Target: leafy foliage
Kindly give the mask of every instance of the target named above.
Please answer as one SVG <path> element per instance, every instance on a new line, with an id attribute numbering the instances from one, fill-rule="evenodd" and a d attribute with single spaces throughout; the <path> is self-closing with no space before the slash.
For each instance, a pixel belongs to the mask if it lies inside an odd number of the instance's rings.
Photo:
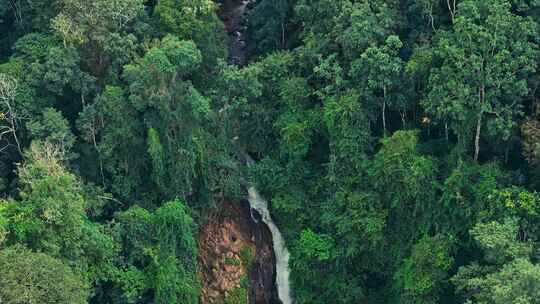
<path id="1" fill-rule="evenodd" d="M 538 250 L 540 243 L 540 165 L 537 62 L 540 4 L 532 0 L 388 0 L 366 1 L 340 0 L 264 0 L 251 2 L 198 0 L 98 0 L 0 1 L 0 303 L 197 303 L 200 290 L 196 235 L 223 200 L 239 201 L 245 198 L 245 185 L 254 185 L 269 201 L 271 215 L 282 232 L 291 254 L 290 266 L 294 303 L 538 303 Z M 253 287 L 244 282 L 225 293 L 227 303 L 247 303 Z M 242 248 L 240 262 L 255 272 L 253 251 Z M 240 52 L 242 67 L 226 61 L 229 47 Z M 247 154 L 255 160 L 253 166 L 244 166 Z"/>
<path id="2" fill-rule="evenodd" d="M 7 248 L 0 251 L 0 265 L 2 270 L 0 272 L 0 298 L 2 302 L 11 304 L 26 303 L 86 303 L 89 296 L 89 286 L 80 275 L 74 272 L 71 268 L 60 261 L 49 256 L 43 253 L 37 253 L 17 244 L 16 246 Z"/>

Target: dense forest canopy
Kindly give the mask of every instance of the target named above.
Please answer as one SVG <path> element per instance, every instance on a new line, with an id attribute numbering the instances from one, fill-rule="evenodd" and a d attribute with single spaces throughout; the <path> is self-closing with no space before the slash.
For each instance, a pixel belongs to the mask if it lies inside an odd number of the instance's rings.
<path id="1" fill-rule="evenodd" d="M 245 64 L 233 64 L 229 57 L 230 36 L 220 14 L 220 0 L 0 0 L 0 303 L 198 303 L 201 286 L 197 274 L 197 231 L 224 200 L 239 201 L 246 197 L 245 183 L 254 184 L 270 202 L 272 215 L 284 235 L 290 254 L 291 288 L 296 304 L 357 303 L 540 303 L 540 95 L 539 58 L 540 1 L 531 0 L 250 0 L 245 27 Z M 248 168 L 239 158 L 245 152 L 257 161 Z M 240 297 L 229 302 L 244 303 L 247 299 Z"/>

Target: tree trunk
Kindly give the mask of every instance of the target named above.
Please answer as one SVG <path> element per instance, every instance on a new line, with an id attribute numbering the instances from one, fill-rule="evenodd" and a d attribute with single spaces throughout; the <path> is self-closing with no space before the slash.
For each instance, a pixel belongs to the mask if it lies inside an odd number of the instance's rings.
<path id="1" fill-rule="evenodd" d="M 476 161 L 478 160 L 480 145 L 479 140 L 480 142 L 481 127 L 483 115 L 483 105 L 485 102 L 485 89 L 484 85 L 482 85 L 479 90 L 478 96 L 479 100 L 479 104 L 480 108 L 478 116 L 476 131 L 475 140 L 475 149 L 474 160 Z"/>
<path id="2" fill-rule="evenodd" d="M 285 49 L 285 28 L 284 19 L 281 23 L 282 36 L 281 39 L 282 37 L 281 45 L 282 43 L 281 48 L 284 49 Z"/>
<path id="3" fill-rule="evenodd" d="M 447 144 L 449 143 L 449 139 L 448 126 L 448 122 L 445 118 L 445 136 Z"/>
<path id="4" fill-rule="evenodd" d="M 17 121 L 14 115 L 16 115 L 9 101 L 6 101 L 5 103 L 8 109 L 9 121 L 11 126 L 12 134 L 16 144 L 18 151 L 21 156 L 23 156 L 22 148 L 17 135 L 17 128 L 18 130 Z"/>
<path id="5" fill-rule="evenodd" d="M 382 113 L 383 129 L 384 135 L 385 137 L 387 133 L 386 124 L 386 117 L 385 113 L 386 107 L 386 86 L 384 86 L 383 89 L 383 102 Z"/>
<path id="6" fill-rule="evenodd" d="M 383 100 L 382 116 L 383 128 L 384 135 L 385 137 L 387 133 L 386 124 L 386 119 L 385 114 L 386 102 L 387 101 Z"/>
<path id="7" fill-rule="evenodd" d="M 475 149 L 474 160 L 477 161 L 478 159 L 480 146 L 479 148 L 479 145 L 481 131 L 482 117 L 483 113 L 481 111 L 480 113 L 477 122 L 476 132 L 475 139 Z"/>
<path id="8" fill-rule="evenodd" d="M 446 0 L 449 11 L 451 19 L 452 24 L 454 24 L 455 18 L 456 4 L 456 0 Z"/>
<path id="9" fill-rule="evenodd" d="M 429 20 L 430 20 L 429 22 L 434 33 L 436 30 L 434 25 L 433 8 L 433 4 L 430 4 L 429 11 Z"/>

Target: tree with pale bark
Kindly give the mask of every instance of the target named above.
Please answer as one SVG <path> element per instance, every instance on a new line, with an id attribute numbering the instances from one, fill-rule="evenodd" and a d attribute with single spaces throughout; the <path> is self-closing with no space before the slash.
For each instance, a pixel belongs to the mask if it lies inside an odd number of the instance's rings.
<path id="1" fill-rule="evenodd" d="M 511 131 L 517 127 L 515 118 L 522 114 L 522 101 L 530 92 L 527 81 L 529 76 L 534 72 L 538 53 L 537 47 L 530 41 L 536 32 L 536 25 L 529 19 L 512 13 L 510 0 L 495 0 L 481 1 L 469 0 L 459 3 L 456 13 L 454 25 L 450 31 L 439 33 L 438 46 L 434 49 L 435 61 L 440 63 L 431 70 L 428 93 L 423 103 L 427 112 L 442 121 L 449 121 L 462 146 L 466 146 L 472 136 L 474 140 L 474 159 L 477 160 L 479 156 L 483 128 L 488 125 L 493 133 L 506 140 L 510 137 Z"/>

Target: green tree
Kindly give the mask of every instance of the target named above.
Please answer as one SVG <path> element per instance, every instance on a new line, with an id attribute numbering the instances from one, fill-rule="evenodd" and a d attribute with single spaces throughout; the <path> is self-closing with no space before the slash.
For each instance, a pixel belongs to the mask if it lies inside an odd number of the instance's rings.
<path id="1" fill-rule="evenodd" d="M 280 140 L 280 147 L 293 159 L 301 159 L 310 151 L 316 127 L 318 124 L 317 108 L 314 109 L 309 106 L 309 99 L 310 90 L 305 79 L 301 78 L 292 78 L 284 81 L 281 85 L 280 95 L 281 99 L 281 104 L 284 109 L 275 122 L 274 128 L 278 129 Z"/>
<path id="2" fill-rule="evenodd" d="M 403 45 L 398 36 L 389 36 L 386 40 L 384 45 L 380 47 L 374 46 L 368 48 L 362 54 L 359 59 L 352 62 L 350 74 L 357 84 L 365 84 L 367 98 L 371 100 L 381 108 L 381 114 L 384 134 L 387 134 L 386 111 L 387 104 L 396 106 L 401 113 L 403 124 L 405 124 L 405 109 L 404 105 L 399 106 L 403 101 L 403 97 L 400 93 L 400 79 L 404 64 L 399 56 L 399 52 Z"/>
<path id="3" fill-rule="evenodd" d="M 292 278 L 295 288 L 295 300 L 299 303 L 325 303 L 337 299 L 347 302 L 357 298 L 361 295 L 361 291 L 356 285 L 353 278 L 348 277 L 343 273 L 345 269 L 339 269 L 335 260 L 336 256 L 331 253 L 334 246 L 332 238 L 327 235 L 316 233 L 310 229 L 307 229 L 302 231 L 295 245 L 291 259 Z M 326 280 L 321 280 L 321 278 L 326 278 Z"/>
<path id="4" fill-rule="evenodd" d="M 424 103 L 426 110 L 438 119 L 445 119 L 451 122 L 451 126 L 457 134 L 461 144 L 465 146 L 474 130 L 474 160 L 478 159 L 480 148 L 481 131 L 485 120 L 489 122 L 493 132 L 506 140 L 516 124 L 515 117 L 521 113 L 521 98 L 529 94 L 527 78 L 534 70 L 534 63 L 537 57 L 537 47 L 529 41 L 535 31 L 534 23 L 523 17 L 512 13 L 510 1 L 504 0 L 474 1 L 470 0 L 459 3 L 454 24 L 451 31 L 441 33 L 435 51 L 436 59 L 440 64 L 432 69 L 429 84 L 429 92 Z"/>
<path id="5" fill-rule="evenodd" d="M 62 262 L 43 253 L 33 252 L 23 246 L 18 245 L 0 250 L 0 302 L 10 304 L 37 303 L 67 303 L 82 304 L 87 303 L 90 293 L 89 286 L 82 277 Z"/>
<path id="6" fill-rule="evenodd" d="M 398 24 L 401 22 L 396 10 L 391 1 L 376 1 L 371 3 L 363 1 L 353 3 L 351 7 L 340 12 L 344 18 L 343 23 L 339 25 L 337 33 L 339 33 L 338 41 L 343 45 L 345 55 L 351 60 L 358 58 L 358 56 L 365 52 L 367 48 L 379 45 L 383 46 L 385 41 L 398 29 Z"/>
<path id="7" fill-rule="evenodd" d="M 494 198 L 494 191 L 507 187 L 510 182 L 509 176 L 496 164 L 489 164 L 479 165 L 472 162 L 460 162 L 449 174 L 444 181 L 441 195 L 439 199 L 441 208 L 437 208 L 435 212 L 437 220 L 433 222 L 434 227 L 439 231 L 451 232 L 461 239 L 463 248 L 468 242 L 468 233 L 490 208 L 491 202 Z"/>
<path id="8" fill-rule="evenodd" d="M 156 288 L 156 303 L 198 303 L 197 262 L 197 244 L 193 236 L 193 220 L 188 213 L 188 210 L 182 202 L 178 201 L 173 201 L 166 204 L 157 210 L 154 216 L 153 225 L 157 249 L 156 256 L 154 256 L 154 265 L 156 273 L 155 290 Z"/>
<path id="9" fill-rule="evenodd" d="M 150 49 L 139 63 L 125 66 L 124 76 L 129 85 L 129 100 L 135 111 L 144 117 L 146 127 L 155 129 L 164 148 L 166 164 L 167 169 L 162 176 L 154 176 L 154 182 L 166 181 L 160 194 L 168 198 L 172 198 L 178 195 L 183 198 L 190 196 L 200 184 L 196 184 L 198 177 L 202 178 L 204 184 L 207 175 L 203 172 L 198 172 L 198 166 L 204 166 L 203 162 L 208 153 L 209 135 L 204 128 L 204 124 L 209 122 L 212 114 L 209 99 L 200 93 L 188 79 L 199 67 L 202 61 L 201 53 L 193 42 L 181 40 L 174 36 L 169 35 L 162 39 L 160 46 Z M 154 169 L 158 169 L 156 161 L 154 158 Z M 150 148 L 152 158 L 157 157 Z"/>
<path id="10" fill-rule="evenodd" d="M 248 36 L 249 46 L 252 51 L 249 53 L 262 54 L 266 54 L 278 50 L 286 48 L 291 29 L 289 22 L 292 12 L 292 8 L 291 1 L 287 0 L 264 0 L 253 8 L 249 13 Z"/>
<path id="11" fill-rule="evenodd" d="M 532 247 L 530 242 L 516 238 L 519 229 L 516 219 L 507 219 L 503 222 L 497 222 L 479 223 L 471 232 L 478 244 L 485 254 L 484 259 L 481 264 L 476 262 L 460 268 L 457 274 L 451 280 L 456 286 L 457 292 L 466 298 L 477 303 L 538 303 L 539 296 L 538 291 L 540 284 L 540 270 L 539 266 L 531 262 Z"/>
<path id="12" fill-rule="evenodd" d="M 443 235 L 437 235 L 433 237 L 425 236 L 421 239 L 413 246 L 411 254 L 395 274 L 394 279 L 400 289 L 400 303 L 415 303 L 422 304 L 435 303 L 440 303 L 440 295 L 448 284 L 449 272 L 454 262 L 452 255 L 454 244 L 451 238 Z"/>
<path id="13" fill-rule="evenodd" d="M 30 133 L 33 140 L 39 140 L 47 142 L 59 148 L 59 153 L 69 158 L 73 158 L 72 150 L 74 146 L 76 139 L 71 131 L 69 123 L 62 115 L 60 112 L 52 108 L 47 108 L 38 119 L 27 122 L 27 128 Z"/>
<path id="14" fill-rule="evenodd" d="M 82 173 L 92 178 L 123 199 L 128 198 L 141 189 L 142 182 L 147 165 L 146 160 L 139 157 L 132 157 L 132 155 L 145 155 L 144 127 L 138 119 L 138 113 L 129 103 L 125 92 L 121 87 L 113 86 L 107 86 L 101 94 L 97 96 L 94 103 L 86 106 L 81 112 L 78 122 L 78 127 L 81 132 L 81 137 L 91 149 L 82 159 L 88 158 L 96 163 L 82 163 L 84 169 Z M 111 180 L 106 180 L 107 176 Z"/>
<path id="15" fill-rule="evenodd" d="M 332 156 L 331 160 L 336 167 L 331 166 L 329 171 L 330 179 L 335 180 L 334 173 L 340 173 L 344 175 L 351 172 L 351 168 L 353 174 L 359 170 L 362 163 L 363 159 L 371 149 L 372 138 L 369 129 L 369 122 L 367 114 L 360 105 L 360 96 L 357 91 L 352 90 L 347 92 L 342 96 L 333 96 L 326 99 L 322 113 L 322 118 L 325 126 L 328 131 L 328 138 Z"/>
<path id="16" fill-rule="evenodd" d="M 155 15 L 159 24 L 161 25 L 165 32 L 176 35 L 182 39 L 193 40 L 203 52 L 204 60 L 204 67 L 209 68 L 213 68 L 219 59 L 225 59 L 227 55 L 226 37 L 223 25 L 217 16 L 217 4 L 210 0 L 160 0 L 155 7 Z"/>
<path id="17" fill-rule="evenodd" d="M 82 273 L 90 282 L 98 284 L 105 280 L 112 265 L 112 261 L 116 255 L 116 248 L 112 238 L 107 235 L 101 225 L 91 222 L 86 213 L 88 207 L 79 179 L 63 167 L 60 161 L 62 158 L 60 149 L 49 143 L 36 141 L 31 146 L 26 155 L 26 162 L 19 167 L 18 174 L 21 189 L 18 195 L 18 200 L 10 198 L 3 202 L 2 215 L 7 220 L 8 244 L 23 243 L 31 249 L 43 252 L 55 258 L 61 259 Z"/>
<path id="18" fill-rule="evenodd" d="M 197 245 L 194 236 L 194 221 L 189 214 L 189 210 L 182 201 L 170 201 L 151 213 L 142 208 L 136 206 L 117 215 L 117 223 L 114 227 L 114 234 L 122 246 L 122 253 L 128 265 L 127 269 L 121 273 L 118 282 L 122 288 L 124 298 L 131 298 L 144 297 L 147 290 L 151 290 L 154 303 L 197 303 L 198 299 L 197 262 Z"/>
<path id="19" fill-rule="evenodd" d="M 83 229 L 86 217 L 84 199 L 80 192 L 80 184 L 74 175 L 66 172 L 59 162 L 60 150 L 52 144 L 35 142 L 32 146 L 27 156 L 30 160 L 19 168 L 19 175 L 21 186 L 20 194 L 22 201 L 9 200 L 7 210 L 12 236 L 15 240 L 26 243 L 31 249 L 43 251 L 55 257 L 77 260 L 82 254 L 83 238 L 84 234 Z"/>
<path id="20" fill-rule="evenodd" d="M 87 96 L 94 92 L 96 79 L 81 69 L 81 62 L 82 58 L 76 50 L 72 48 L 51 47 L 48 51 L 47 58 L 42 67 L 41 73 L 42 85 L 55 95 L 66 96 L 70 89 L 77 93 L 80 98 L 80 104 L 84 105 Z"/>
<path id="21" fill-rule="evenodd" d="M 148 153 L 150 156 L 152 162 L 153 178 L 155 182 L 158 187 L 165 187 L 166 183 L 161 179 L 166 176 L 165 159 L 164 149 L 159 139 L 159 135 L 155 129 L 151 128 L 148 131 Z"/>
<path id="22" fill-rule="evenodd" d="M 115 236 L 121 245 L 122 249 L 122 255 L 126 258 L 126 262 L 130 264 L 141 265 L 147 265 L 148 261 L 145 261 L 146 248 L 151 244 L 152 234 L 152 214 L 143 208 L 136 206 L 134 206 L 129 209 L 116 215 L 116 224 L 113 229 Z"/>
<path id="23" fill-rule="evenodd" d="M 55 34 L 61 39 L 65 48 L 77 48 L 84 49 L 84 55 L 88 62 L 87 66 L 93 76 L 102 76 L 112 62 L 116 60 L 110 52 L 110 48 L 120 43 L 127 47 L 134 37 L 127 33 L 136 17 L 144 13 L 144 0 L 124 0 L 112 1 L 100 0 L 91 2 L 80 0 L 60 0 L 62 9 L 58 15 L 50 21 Z M 123 50 L 122 57 L 134 48 L 131 47 Z"/>
<path id="24" fill-rule="evenodd" d="M 384 206 L 389 209 L 387 228 L 391 231 L 388 235 L 394 244 L 401 242 L 405 244 L 414 237 L 415 232 L 422 231 L 427 232 L 434 217 L 434 205 L 436 201 L 437 178 L 436 177 L 438 169 L 436 162 L 429 157 L 421 155 L 418 149 L 418 134 L 414 131 L 397 131 L 389 138 L 383 138 L 381 148 L 374 158 L 370 168 L 371 184 L 381 196 Z M 399 248 L 400 252 L 405 248 Z"/>

